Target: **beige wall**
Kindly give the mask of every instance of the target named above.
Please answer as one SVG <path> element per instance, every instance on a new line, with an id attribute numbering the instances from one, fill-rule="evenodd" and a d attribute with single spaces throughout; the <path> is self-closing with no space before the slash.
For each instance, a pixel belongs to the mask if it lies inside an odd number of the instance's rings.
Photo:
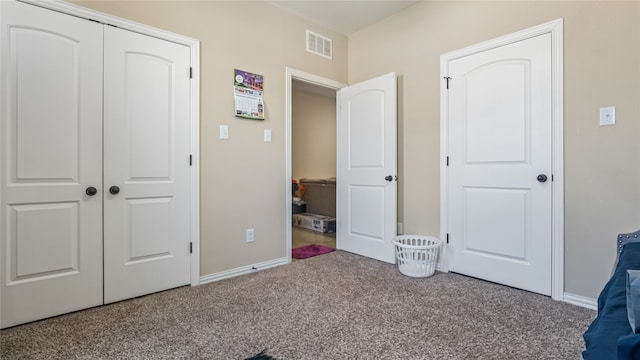
<path id="1" fill-rule="evenodd" d="M 420 3 L 349 37 L 349 84 L 393 71 L 399 75 L 399 215 L 407 233 L 439 234 L 439 117 L 440 55 L 467 46 L 560 18 L 564 18 L 564 65 L 565 107 L 564 130 L 565 164 L 565 292 L 595 299 L 611 272 L 615 254 L 615 237 L 617 233 L 634 231 L 640 228 L 640 154 L 638 136 L 640 132 L 640 2 L 538 2 L 483 2 L 433 1 Z M 598 107 L 616 105 L 617 125 L 606 127 L 598 127 Z"/>
<path id="2" fill-rule="evenodd" d="M 318 26 L 277 7 L 258 1 L 73 1 L 84 6 L 159 28 L 201 40 L 201 136 L 200 140 L 201 194 L 201 276 L 286 256 L 285 231 L 285 137 L 285 67 L 287 66 L 346 83 L 347 69 L 347 38 Z M 262 121 L 236 119 L 233 115 L 233 68 L 264 74 L 264 95 L 266 119 Z M 334 48 L 333 61 L 305 52 L 305 32 L 306 28 L 332 38 Z M 218 129 L 221 124 L 229 124 L 230 140 L 218 140 Z M 246 228 L 255 228 L 255 243 L 247 244 L 244 240 Z M 263 129 L 272 129 L 273 143 L 263 143 Z"/>
<path id="3" fill-rule="evenodd" d="M 343 82 L 352 83 L 393 71 L 399 74 L 399 215 L 407 233 L 439 234 L 439 56 L 444 53 L 559 18 L 565 18 L 565 139 L 565 291 L 594 299 L 610 273 L 614 259 L 614 234 L 640 229 L 640 152 L 637 141 L 640 127 L 640 2 L 561 2 L 516 1 L 512 2 L 452 1 L 423 2 L 350 36 L 348 40 L 348 64 L 346 38 L 262 2 L 181 1 L 88 1 L 79 3 L 91 8 L 199 39 L 201 44 L 201 274 L 205 275 L 285 256 L 285 123 L 285 65 Z M 265 75 L 266 121 L 236 120 L 232 114 L 231 75 L 234 67 Z M 332 62 L 304 51 L 304 31 L 306 27 L 334 39 L 334 58 Z M 616 105 L 617 126 L 598 127 L 598 107 Z M 218 140 L 218 127 L 221 123 L 230 125 L 230 140 Z M 256 228 L 256 243 L 244 244 L 244 228 Z M 262 130 L 273 129 L 273 143 L 262 143 Z"/>
<path id="4" fill-rule="evenodd" d="M 294 90 L 292 96 L 292 175 L 293 179 L 310 178 L 327 178 L 336 176 L 336 99 L 306 91 Z"/>

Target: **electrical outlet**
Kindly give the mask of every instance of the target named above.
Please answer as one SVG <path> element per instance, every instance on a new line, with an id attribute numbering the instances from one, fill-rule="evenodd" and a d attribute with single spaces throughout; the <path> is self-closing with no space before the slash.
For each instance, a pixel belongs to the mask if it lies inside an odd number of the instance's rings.
<path id="1" fill-rule="evenodd" d="M 246 229 L 246 235 L 245 239 L 247 243 L 248 243 L 254 242 L 254 229 L 252 228 L 248 229 Z"/>
<path id="2" fill-rule="evenodd" d="M 610 106 L 608 107 L 601 107 L 600 110 L 600 126 L 615 125 L 615 108 L 614 106 Z"/>

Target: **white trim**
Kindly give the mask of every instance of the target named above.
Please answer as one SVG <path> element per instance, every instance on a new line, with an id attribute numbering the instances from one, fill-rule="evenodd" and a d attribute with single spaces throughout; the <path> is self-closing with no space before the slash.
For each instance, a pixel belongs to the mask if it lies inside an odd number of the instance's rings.
<path id="1" fill-rule="evenodd" d="M 284 257 L 259 263 L 240 267 L 217 273 L 207 275 L 200 277 L 199 281 L 200 285 L 201 285 L 221 280 L 248 274 L 253 272 L 288 264 L 290 262 L 290 258 Z"/>
<path id="2" fill-rule="evenodd" d="M 578 295 L 568 293 L 564 293 L 563 299 L 562 300 L 567 303 L 589 309 L 593 310 L 597 310 L 597 299 L 590 298 Z"/>
<path id="3" fill-rule="evenodd" d="M 552 80 L 553 132 L 553 177 L 552 188 L 553 194 L 552 217 L 552 296 L 553 300 L 559 300 L 564 292 L 564 145 L 563 141 L 564 117 L 564 91 L 563 86 L 564 82 L 563 57 L 563 18 L 546 24 L 552 35 Z"/>
<path id="4" fill-rule="evenodd" d="M 200 112 L 200 89 L 199 74 L 200 44 L 199 40 L 177 34 L 145 25 L 62 1 L 58 0 L 18 0 L 20 1 L 51 10 L 60 12 L 74 16 L 97 21 L 104 24 L 114 25 L 119 28 L 183 45 L 190 47 L 190 65 L 192 69 L 192 79 L 190 87 L 191 96 L 190 103 L 190 148 L 193 155 L 190 178 L 190 214 L 191 218 L 190 229 L 191 240 L 193 244 L 191 257 L 190 276 L 191 287 L 200 284 L 200 237 L 199 228 L 200 212 L 199 200 L 200 196 L 199 179 L 199 132 L 200 122 L 199 118 Z"/>
<path id="5" fill-rule="evenodd" d="M 192 162 L 191 171 L 191 206 L 190 210 L 191 216 L 191 230 L 190 228 L 192 243 L 191 266 L 191 286 L 197 286 L 200 282 L 200 181 L 200 146 L 199 142 L 200 136 L 200 123 L 199 119 L 200 111 L 200 42 L 196 40 L 190 45 L 191 55 L 192 78 L 191 81 L 191 105 L 190 103 L 191 121 L 191 146 Z"/>
<path id="6" fill-rule="evenodd" d="M 444 241 L 441 250 L 439 264 L 439 271 L 448 272 L 450 267 L 448 259 L 448 243 L 447 235 L 449 231 L 448 220 L 449 209 L 448 205 L 449 181 L 449 176 L 447 166 L 449 130 L 447 118 L 449 118 L 448 109 L 448 94 L 444 77 L 448 76 L 448 64 L 449 58 L 441 54 L 440 61 L 440 76 L 441 80 L 440 93 L 440 239 Z"/>
<path id="7" fill-rule="evenodd" d="M 3 202 L 3 193 L 1 190 L 3 187 L 3 182 L 4 172 L 2 171 L 4 164 L 3 165 L 4 156 L 0 156 L 0 203 L 1 205 Z M 1 144 L 3 137 L 2 129 L 3 113 L 4 109 L 2 106 L 3 100 L 4 99 L 0 98 L 0 149 L 2 149 L 5 144 Z M 2 309 L 1 298 L 2 287 L 3 271 L 4 261 L 0 254 L 0 309 Z M 3 60 L 1 60 L 5 57 L 0 54 L 0 88 L 2 88 L 4 71 L 3 70 Z M 1 220 L 3 217 L 3 206 L 0 205 L 0 218 Z M 2 233 L 2 230 L 0 230 L 0 248 L 3 242 L 2 243 L 1 237 L 6 235 Z M 2 6 L 0 3 L 0 19 L 2 16 Z M 0 324 L 2 324 L 2 315 L 2 311 L 0 311 Z M 2 36 L 2 30 L 0 30 L 0 39 Z M 5 96 L 4 94 L 0 94 L 1 98 Z M 0 27 L 4 24 L 0 21 Z M 0 220 L 0 224 L 2 223 Z"/>
<path id="8" fill-rule="evenodd" d="M 498 38 L 441 55 L 440 62 L 441 78 L 448 76 L 448 62 L 463 57 L 537 36 L 543 34 L 550 33 L 552 38 L 552 163 L 554 179 L 552 183 L 552 274 L 551 295 L 554 300 L 564 300 L 564 211 L 563 130 L 563 106 L 564 102 L 563 91 L 563 19 L 558 19 L 547 23 Z M 440 174 L 441 193 L 440 197 L 441 221 L 440 219 L 441 238 L 445 239 L 448 229 L 448 168 L 445 164 L 449 146 L 448 111 L 448 96 L 444 79 L 441 81 L 440 122 L 441 129 L 440 138 L 441 147 Z M 449 271 L 449 265 L 447 257 L 446 243 L 442 250 L 441 265 L 444 271 Z"/>
<path id="9" fill-rule="evenodd" d="M 60 0 L 18 0 L 18 1 L 30 4 L 44 8 L 95 21 L 105 24 L 113 25 L 126 30 L 131 31 L 188 46 L 192 46 L 193 42 L 199 42 L 199 40 L 146 25 L 134 22 L 126 19 L 87 8 Z"/>
<path id="10" fill-rule="evenodd" d="M 286 136 L 285 142 L 286 146 L 285 157 L 285 178 L 286 190 L 285 223 L 287 264 L 291 262 L 292 239 L 292 188 L 291 184 L 292 170 L 292 162 L 291 158 L 292 152 L 292 148 L 291 144 L 292 138 L 291 130 L 292 122 L 292 81 L 296 80 L 337 91 L 346 86 L 346 84 L 292 68 L 286 66 L 285 77 L 285 85 L 286 89 L 285 98 L 285 108 L 286 126 L 285 130 Z"/>

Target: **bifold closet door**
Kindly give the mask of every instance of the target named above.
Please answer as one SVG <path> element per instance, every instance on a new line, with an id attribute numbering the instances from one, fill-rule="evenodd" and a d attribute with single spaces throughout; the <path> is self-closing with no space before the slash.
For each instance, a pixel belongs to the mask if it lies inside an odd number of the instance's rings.
<path id="1" fill-rule="evenodd" d="M 116 301 L 188 284 L 190 280 L 189 154 L 190 114 L 190 49 L 185 46 L 112 27 L 106 26 L 104 34 L 104 72 L 105 76 L 104 113 L 104 275 L 105 303 Z"/>
<path id="2" fill-rule="evenodd" d="M 0 276 L 1 284 L 1 326 L 6 327 L 102 304 L 103 300 L 102 265 L 103 254 L 102 237 L 102 25 L 63 14 L 16 2 L 1 1 L 2 107 L 0 135 L 1 150 L 0 229 L 1 247 Z"/>
<path id="3" fill-rule="evenodd" d="M 14 1 L 1 1 L 2 108 L 0 135 L 2 154 L 0 161 L 0 234 L 1 328 L 188 284 L 190 280 L 190 213 L 189 209 L 190 145 L 190 49 L 185 46 Z"/>

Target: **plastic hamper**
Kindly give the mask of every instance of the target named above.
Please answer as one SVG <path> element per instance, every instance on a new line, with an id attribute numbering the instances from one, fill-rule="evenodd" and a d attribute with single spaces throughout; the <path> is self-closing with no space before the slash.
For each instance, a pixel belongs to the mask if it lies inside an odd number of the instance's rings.
<path id="1" fill-rule="evenodd" d="M 429 236 L 407 235 L 393 237 L 393 242 L 395 249 L 398 266 L 400 272 L 405 275 L 413 277 L 428 277 L 434 274 L 438 259 L 439 252 L 443 242 L 437 238 Z"/>

